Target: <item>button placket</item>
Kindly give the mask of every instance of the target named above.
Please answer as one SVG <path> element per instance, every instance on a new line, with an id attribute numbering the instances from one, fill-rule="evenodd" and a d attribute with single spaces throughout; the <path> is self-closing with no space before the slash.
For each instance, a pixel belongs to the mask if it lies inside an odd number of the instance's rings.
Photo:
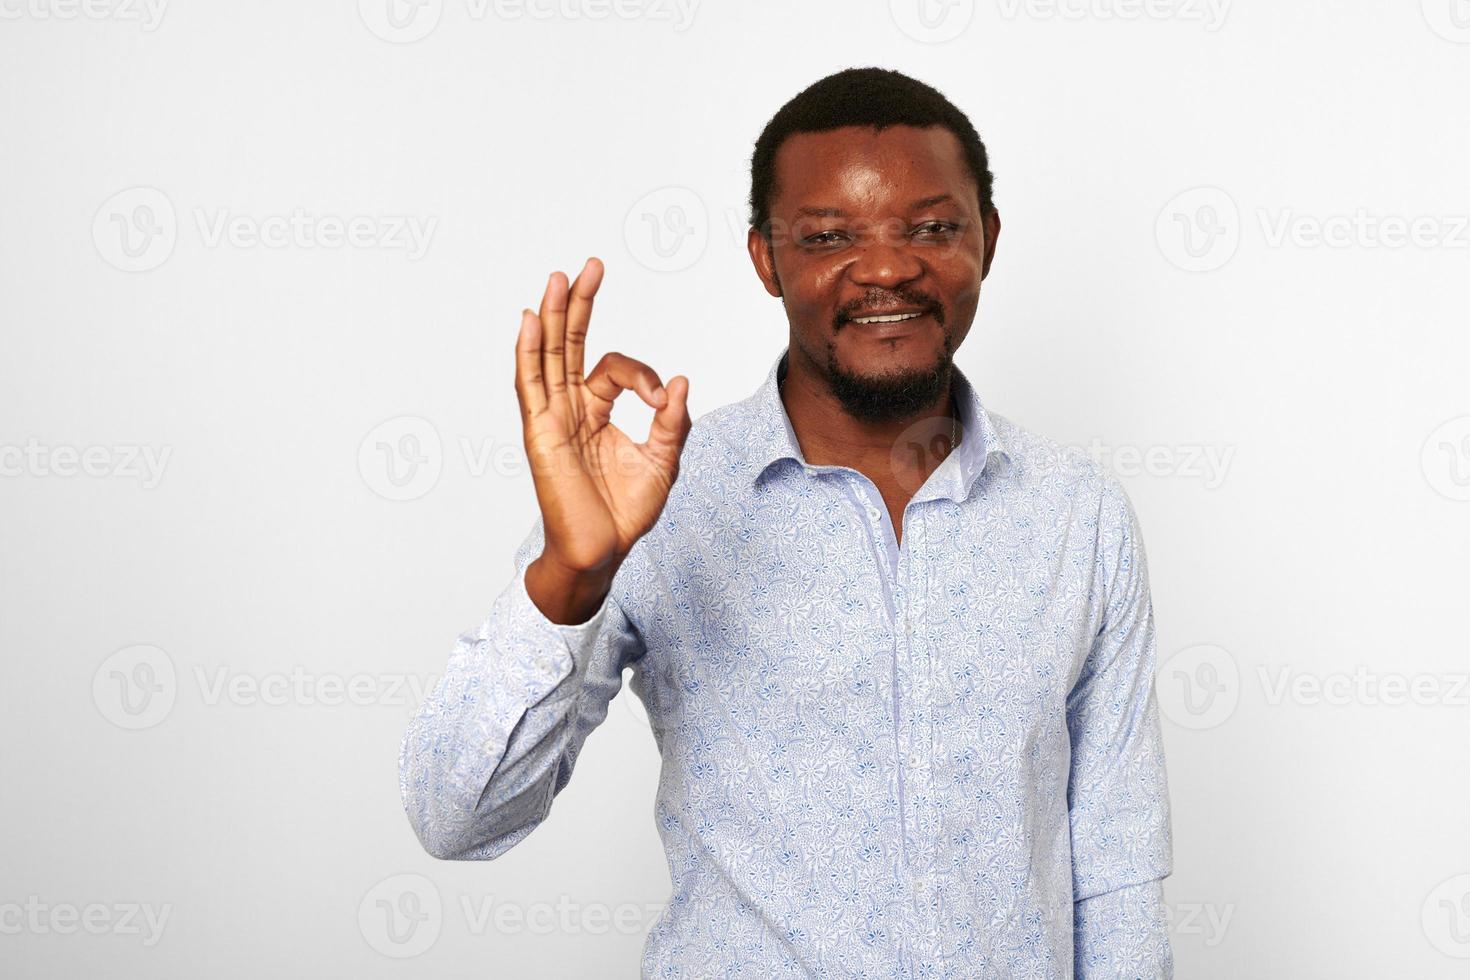
<path id="1" fill-rule="evenodd" d="M 920 555 L 924 538 L 920 520 L 905 525 L 905 538 L 917 543 L 919 548 L 902 546 L 877 488 L 863 475 L 852 472 L 843 474 L 866 519 L 870 543 L 879 560 L 892 615 L 899 685 L 895 687 L 900 800 L 909 894 L 906 906 L 910 932 L 929 951 L 938 950 L 942 895 L 935 876 L 935 814 L 932 798 L 934 784 L 931 761 L 931 713 L 927 708 L 931 666 L 927 643 L 921 629 L 916 639 L 914 623 L 921 622 L 927 604 L 922 592 L 905 586 L 908 580 L 923 582 L 925 566 Z"/>
<path id="2" fill-rule="evenodd" d="M 918 508 L 913 509 L 914 519 L 906 523 L 905 536 L 913 545 L 906 551 L 905 572 L 914 587 L 907 589 L 903 608 L 911 669 L 911 722 L 908 734 L 914 820 L 914 900 L 920 935 L 925 937 L 932 952 L 939 955 L 945 899 L 939 882 L 940 816 L 936 794 L 933 700 L 935 660 L 930 634 L 923 627 L 932 604 L 928 592 L 928 566 L 925 560 L 926 527 Z"/>
<path id="3" fill-rule="evenodd" d="M 899 770 L 896 775 L 899 796 L 900 834 L 906 877 L 910 886 L 903 906 L 907 934 L 916 937 L 923 935 L 927 925 L 911 888 L 915 855 L 922 853 L 915 832 L 912 795 L 907 788 L 916 778 L 918 755 L 904 749 L 913 745 L 913 726 L 911 717 L 913 667 L 908 644 L 907 590 L 903 586 L 905 559 L 876 488 L 865 476 L 853 471 L 842 474 L 847 487 L 865 519 L 865 530 L 878 566 L 890 615 L 893 634 L 892 654 L 894 671 L 893 706 L 895 717 L 895 761 Z"/>

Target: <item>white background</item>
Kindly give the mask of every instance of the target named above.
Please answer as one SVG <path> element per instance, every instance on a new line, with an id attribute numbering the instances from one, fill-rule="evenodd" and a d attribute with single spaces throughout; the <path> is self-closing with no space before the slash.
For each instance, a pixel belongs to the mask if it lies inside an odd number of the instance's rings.
<path id="1" fill-rule="evenodd" d="M 1177 867 L 1167 884 L 1179 977 L 1461 978 L 1470 967 L 1470 702 L 1466 579 L 1470 560 L 1470 193 L 1470 5 L 1463 0 L 1298 2 L 1175 0 L 1021 0 L 877 3 L 623 0 L 621 7 L 430 0 L 389 20 L 387 0 L 142 5 L 141 0 L 0 0 L 0 633 L 5 832 L 0 870 L 0 972 L 8 976 L 631 976 L 669 880 L 652 819 L 658 758 L 635 698 L 622 693 L 544 826 L 496 863 L 440 863 L 422 853 L 399 806 L 398 743 L 422 689 L 442 670 L 455 636 L 486 614 L 535 515 L 512 389 L 514 331 L 551 271 L 605 259 L 590 356 L 615 348 L 690 379 L 695 416 L 753 392 L 787 337 L 781 306 L 760 288 L 743 246 L 749 153 L 762 125 L 788 97 L 831 70 L 877 63 L 935 84 L 970 115 L 991 149 L 1005 234 L 961 363 L 993 411 L 1110 460 L 1134 498 L 1151 556 Z M 650 411 L 629 403 L 616 418 L 642 437 Z M 297 212 L 301 237 L 258 242 Z M 359 245 L 331 237 L 357 218 Z"/>

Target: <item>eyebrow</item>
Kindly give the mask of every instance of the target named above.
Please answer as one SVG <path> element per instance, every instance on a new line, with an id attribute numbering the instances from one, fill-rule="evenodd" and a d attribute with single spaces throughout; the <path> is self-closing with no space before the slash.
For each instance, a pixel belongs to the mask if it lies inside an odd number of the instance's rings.
<path id="1" fill-rule="evenodd" d="M 847 213 L 840 209 L 828 207 L 801 207 L 796 212 L 797 216 L 824 217 L 846 217 Z M 909 207 L 908 211 L 917 211 L 941 203 L 954 201 L 953 195 L 946 193 L 923 198 L 914 202 Z"/>

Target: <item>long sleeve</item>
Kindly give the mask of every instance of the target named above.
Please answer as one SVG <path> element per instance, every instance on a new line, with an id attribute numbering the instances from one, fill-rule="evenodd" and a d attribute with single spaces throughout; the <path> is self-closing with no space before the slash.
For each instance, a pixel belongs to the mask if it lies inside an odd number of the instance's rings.
<path id="1" fill-rule="evenodd" d="M 1098 573 L 1102 587 L 1102 621 L 1090 653 L 1068 698 L 1068 718 L 1072 748 L 1069 799 L 1073 850 L 1075 975 L 1081 980 L 1100 978 L 1173 978 L 1172 959 L 1161 882 L 1172 870 L 1170 815 L 1160 719 L 1154 687 L 1155 635 L 1145 556 L 1136 517 L 1123 489 L 1108 478 L 1099 515 Z"/>
<path id="2" fill-rule="evenodd" d="M 623 668 L 643 655 L 642 640 L 615 597 L 618 580 L 598 611 L 585 623 L 570 626 L 553 623 L 534 604 L 525 587 L 525 569 L 543 551 L 544 531 L 540 517 L 514 557 L 514 577 L 497 598 L 479 629 L 459 636 L 443 675 L 404 735 L 399 758 L 400 790 L 407 815 L 424 848 L 436 858 L 485 861 L 500 856 L 525 837 L 547 816 L 554 797 L 566 786 L 585 738 L 606 718 L 608 704 L 621 687 Z"/>

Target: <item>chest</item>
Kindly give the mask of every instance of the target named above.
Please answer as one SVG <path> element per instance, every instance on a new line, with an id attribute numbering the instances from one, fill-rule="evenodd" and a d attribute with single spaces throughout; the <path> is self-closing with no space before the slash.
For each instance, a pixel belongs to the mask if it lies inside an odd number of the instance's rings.
<path id="1" fill-rule="evenodd" d="M 1019 736 L 1059 725 L 1067 694 L 1096 632 L 1095 535 L 1067 509 L 1035 496 L 909 503 L 898 494 L 866 497 L 834 484 L 809 481 L 784 494 L 724 503 L 696 520 L 679 519 L 663 548 L 668 595 L 645 619 L 644 687 L 650 716 L 663 715 L 663 728 L 696 730 L 729 723 L 750 738 L 758 731 L 782 738 L 811 725 L 846 727 L 894 715 L 894 705 L 943 729 L 984 723 Z M 908 533 L 899 537 L 907 507 Z"/>

